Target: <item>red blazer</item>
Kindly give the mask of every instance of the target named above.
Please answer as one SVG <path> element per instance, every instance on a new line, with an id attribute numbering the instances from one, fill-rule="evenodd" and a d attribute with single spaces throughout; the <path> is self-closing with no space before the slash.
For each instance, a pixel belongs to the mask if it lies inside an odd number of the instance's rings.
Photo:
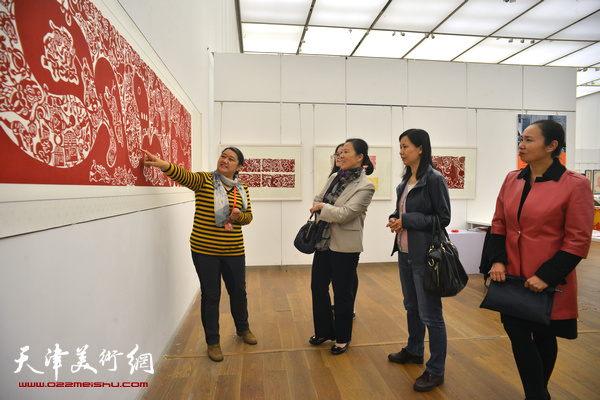
<path id="1" fill-rule="evenodd" d="M 505 179 L 498 197 L 492 225 L 492 233 L 506 236 L 507 273 L 528 278 L 536 274 L 537 269 L 561 250 L 583 258 L 587 257 L 591 241 L 594 208 L 590 182 L 583 176 L 567 169 L 558 181 L 535 182 L 523 205 L 519 221 L 517 217 L 525 180 L 516 178 L 520 171 L 516 170 L 509 173 Z M 572 319 L 578 317 L 576 272 L 574 269 L 566 278 L 567 284 L 556 287 L 563 293 L 556 292 L 551 319 Z"/>

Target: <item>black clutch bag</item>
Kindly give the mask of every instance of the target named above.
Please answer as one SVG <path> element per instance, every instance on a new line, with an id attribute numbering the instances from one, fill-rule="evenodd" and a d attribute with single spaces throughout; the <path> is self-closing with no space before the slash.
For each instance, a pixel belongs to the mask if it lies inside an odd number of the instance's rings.
<path id="1" fill-rule="evenodd" d="M 486 295 L 479 307 L 493 310 L 511 316 L 544 324 L 549 326 L 554 298 L 554 293 L 559 290 L 549 287 L 540 293 L 534 292 L 524 286 L 526 279 L 515 275 L 506 274 L 506 282 L 491 281 Z"/>
<path id="2" fill-rule="evenodd" d="M 322 221 L 317 222 L 315 217 L 314 220 L 315 212 L 309 218 L 306 224 L 301 227 L 294 240 L 294 246 L 301 252 L 307 254 L 311 254 L 315 252 L 315 246 L 321 239 L 325 223 L 321 222 Z"/>

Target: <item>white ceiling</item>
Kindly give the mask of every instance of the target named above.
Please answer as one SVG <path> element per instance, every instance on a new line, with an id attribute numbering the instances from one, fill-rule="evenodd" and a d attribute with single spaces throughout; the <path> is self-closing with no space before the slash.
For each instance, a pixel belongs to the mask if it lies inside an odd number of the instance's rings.
<path id="1" fill-rule="evenodd" d="M 235 0 L 239 13 L 240 45 L 243 53 L 304 54 L 395 58 L 520 65 L 565 66 L 577 68 L 577 97 L 600 91 L 600 0 Z"/>

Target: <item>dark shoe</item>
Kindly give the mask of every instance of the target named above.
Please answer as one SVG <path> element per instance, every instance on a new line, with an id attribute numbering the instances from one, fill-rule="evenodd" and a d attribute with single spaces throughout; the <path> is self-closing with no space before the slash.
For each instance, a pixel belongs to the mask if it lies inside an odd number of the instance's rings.
<path id="1" fill-rule="evenodd" d="M 428 371 L 426 371 L 418 378 L 417 378 L 413 386 L 414 390 L 420 392 L 427 392 L 432 390 L 436 387 L 444 383 L 444 375 L 438 376 L 430 374 Z"/>
<path id="2" fill-rule="evenodd" d="M 393 362 L 402 364 L 409 363 L 422 364 L 424 361 L 423 356 L 417 356 L 412 354 L 405 349 L 407 348 L 403 348 L 400 352 L 396 353 L 392 353 L 388 355 L 388 360 Z"/>
<path id="3" fill-rule="evenodd" d="M 338 347 L 335 343 L 331 348 L 331 353 L 334 355 L 338 355 L 342 354 L 348 349 L 350 341 L 344 346 L 342 347 Z"/>
<path id="4" fill-rule="evenodd" d="M 218 362 L 222 361 L 224 357 L 223 356 L 220 346 L 220 344 L 213 344 L 211 345 L 207 345 L 207 352 L 210 359 L 216 362 Z"/>
<path id="5" fill-rule="evenodd" d="M 330 338 L 317 338 L 314 334 L 309 340 L 309 342 L 311 345 L 318 346 L 329 340 L 334 340 Z"/>
<path id="6" fill-rule="evenodd" d="M 235 333 L 239 336 L 242 337 L 245 343 L 252 345 L 256 345 L 257 343 L 257 339 L 253 333 L 249 330 L 247 330 L 242 332 L 238 331 Z"/>

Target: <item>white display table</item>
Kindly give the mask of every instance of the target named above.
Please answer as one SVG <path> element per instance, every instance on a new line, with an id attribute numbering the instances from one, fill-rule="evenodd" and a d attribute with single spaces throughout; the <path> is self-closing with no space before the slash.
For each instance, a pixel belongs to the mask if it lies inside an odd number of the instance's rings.
<path id="1" fill-rule="evenodd" d="M 452 232 L 448 230 L 450 241 L 455 245 L 458 250 L 461 262 L 467 274 L 474 274 L 479 273 L 479 268 L 485 236 L 485 232 L 477 231 L 459 230 L 459 232 Z"/>

